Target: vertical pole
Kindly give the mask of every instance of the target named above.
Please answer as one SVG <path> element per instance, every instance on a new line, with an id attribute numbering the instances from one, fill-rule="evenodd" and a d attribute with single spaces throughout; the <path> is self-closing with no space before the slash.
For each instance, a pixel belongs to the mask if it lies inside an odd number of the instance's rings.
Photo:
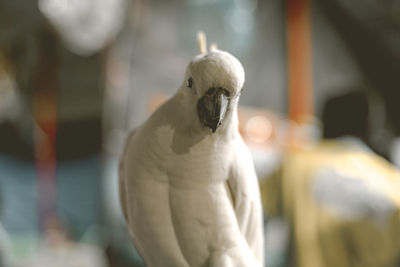
<path id="1" fill-rule="evenodd" d="M 289 98 L 289 117 L 293 122 L 302 123 L 307 116 L 312 115 L 314 111 L 313 102 L 312 66 L 311 43 L 310 12 L 310 0 L 288 0 L 287 3 L 288 7 L 287 20 L 288 59 L 288 76 Z"/>

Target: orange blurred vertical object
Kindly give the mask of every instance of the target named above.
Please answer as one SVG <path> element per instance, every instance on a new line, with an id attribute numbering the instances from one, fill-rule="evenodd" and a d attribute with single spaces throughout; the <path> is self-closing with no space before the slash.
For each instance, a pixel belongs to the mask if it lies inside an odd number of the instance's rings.
<path id="1" fill-rule="evenodd" d="M 36 125 L 34 131 L 35 155 L 35 159 L 37 178 L 38 205 L 39 213 L 39 225 L 43 231 L 46 223 L 50 217 L 56 217 L 56 134 L 57 126 L 56 90 L 56 85 L 57 45 L 55 37 L 51 32 L 44 30 L 41 35 L 39 61 L 36 76 L 36 83 L 34 89 L 33 108 Z"/>
<path id="2" fill-rule="evenodd" d="M 297 123 L 303 123 L 305 118 L 313 114 L 314 110 L 313 103 L 312 63 L 310 9 L 310 0 L 288 0 L 287 5 L 288 10 L 287 19 L 288 60 L 288 75 L 289 97 L 289 118 Z"/>

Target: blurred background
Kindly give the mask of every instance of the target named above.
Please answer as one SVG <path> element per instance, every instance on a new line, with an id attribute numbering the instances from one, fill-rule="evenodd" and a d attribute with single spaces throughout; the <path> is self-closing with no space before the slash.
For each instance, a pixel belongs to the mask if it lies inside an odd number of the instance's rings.
<path id="1" fill-rule="evenodd" d="M 322 117 L 324 100 L 337 95 L 359 90 L 367 95 L 369 114 L 362 141 L 370 148 L 370 152 L 394 169 L 400 165 L 400 19 L 400 0 L 267 0 L 178 0 L 170 1 L 152 0 L 0 0 L 0 266 L 43 267 L 74 266 L 95 267 L 108 266 L 144 266 L 128 237 L 119 206 L 117 188 L 117 171 L 118 161 L 127 133 L 146 119 L 150 113 L 182 84 L 186 65 L 198 52 L 196 34 L 198 30 L 206 31 L 208 42 L 216 42 L 219 48 L 235 55 L 242 63 L 246 72 L 246 81 L 240 103 L 240 131 L 252 151 L 260 181 L 270 181 L 292 150 L 308 148 L 319 142 L 323 135 Z M 329 259 L 304 265 L 293 233 L 296 223 L 289 214 L 274 215 L 266 210 L 266 266 L 366 266 L 358 255 L 347 265 L 328 264 Z M 389 261 L 369 266 L 400 266 L 400 254 L 391 243 L 396 239 L 388 237 L 388 250 L 394 250 Z M 350 105 L 341 114 L 339 121 L 358 111 Z M 394 205 L 399 204 L 399 195 L 392 191 L 388 201 Z M 395 170 L 389 181 L 399 181 L 399 176 Z M 340 122 L 333 128 L 341 129 Z"/>

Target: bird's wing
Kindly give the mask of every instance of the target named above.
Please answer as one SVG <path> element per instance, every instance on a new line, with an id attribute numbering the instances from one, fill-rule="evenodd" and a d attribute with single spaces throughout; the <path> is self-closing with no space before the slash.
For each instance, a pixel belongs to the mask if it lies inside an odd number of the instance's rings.
<path id="1" fill-rule="evenodd" d="M 264 257 L 264 247 L 263 220 L 263 216 L 258 182 L 253 163 L 251 153 L 240 137 L 239 137 L 236 143 L 235 154 L 231 168 L 230 176 L 227 182 L 227 186 L 231 194 L 233 205 L 241 233 L 245 238 L 250 248 L 263 267 Z"/>
<path id="2" fill-rule="evenodd" d="M 143 149 L 142 142 L 143 138 L 148 138 L 148 132 L 155 129 L 150 127 L 146 127 L 150 124 L 148 120 L 142 127 L 131 133 L 126 142 L 125 149 L 120 161 L 119 170 L 119 185 L 121 206 L 127 223 L 128 230 L 137 250 L 144 260 L 147 267 L 153 267 L 161 266 L 170 267 L 189 267 L 179 247 L 171 219 L 171 213 L 168 198 L 169 194 L 168 189 L 168 184 L 158 181 L 165 178 L 161 174 L 154 169 L 148 168 L 144 168 L 141 163 L 135 162 L 134 155 Z M 150 166 L 155 159 L 150 158 L 145 162 Z"/>

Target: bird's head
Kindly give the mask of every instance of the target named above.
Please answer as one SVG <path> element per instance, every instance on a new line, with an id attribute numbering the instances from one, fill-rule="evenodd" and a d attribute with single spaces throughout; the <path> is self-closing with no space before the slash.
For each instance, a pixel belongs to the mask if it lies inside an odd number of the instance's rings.
<path id="1" fill-rule="evenodd" d="M 198 55 L 188 65 L 186 72 L 184 85 L 182 87 L 186 94 L 190 96 L 192 105 L 196 105 L 197 116 L 202 126 L 210 128 L 214 133 L 220 125 L 224 124 L 224 119 L 233 108 L 237 106 L 237 103 L 244 84 L 244 70 L 238 59 L 226 52 L 218 50 L 214 50 L 209 53 Z"/>

